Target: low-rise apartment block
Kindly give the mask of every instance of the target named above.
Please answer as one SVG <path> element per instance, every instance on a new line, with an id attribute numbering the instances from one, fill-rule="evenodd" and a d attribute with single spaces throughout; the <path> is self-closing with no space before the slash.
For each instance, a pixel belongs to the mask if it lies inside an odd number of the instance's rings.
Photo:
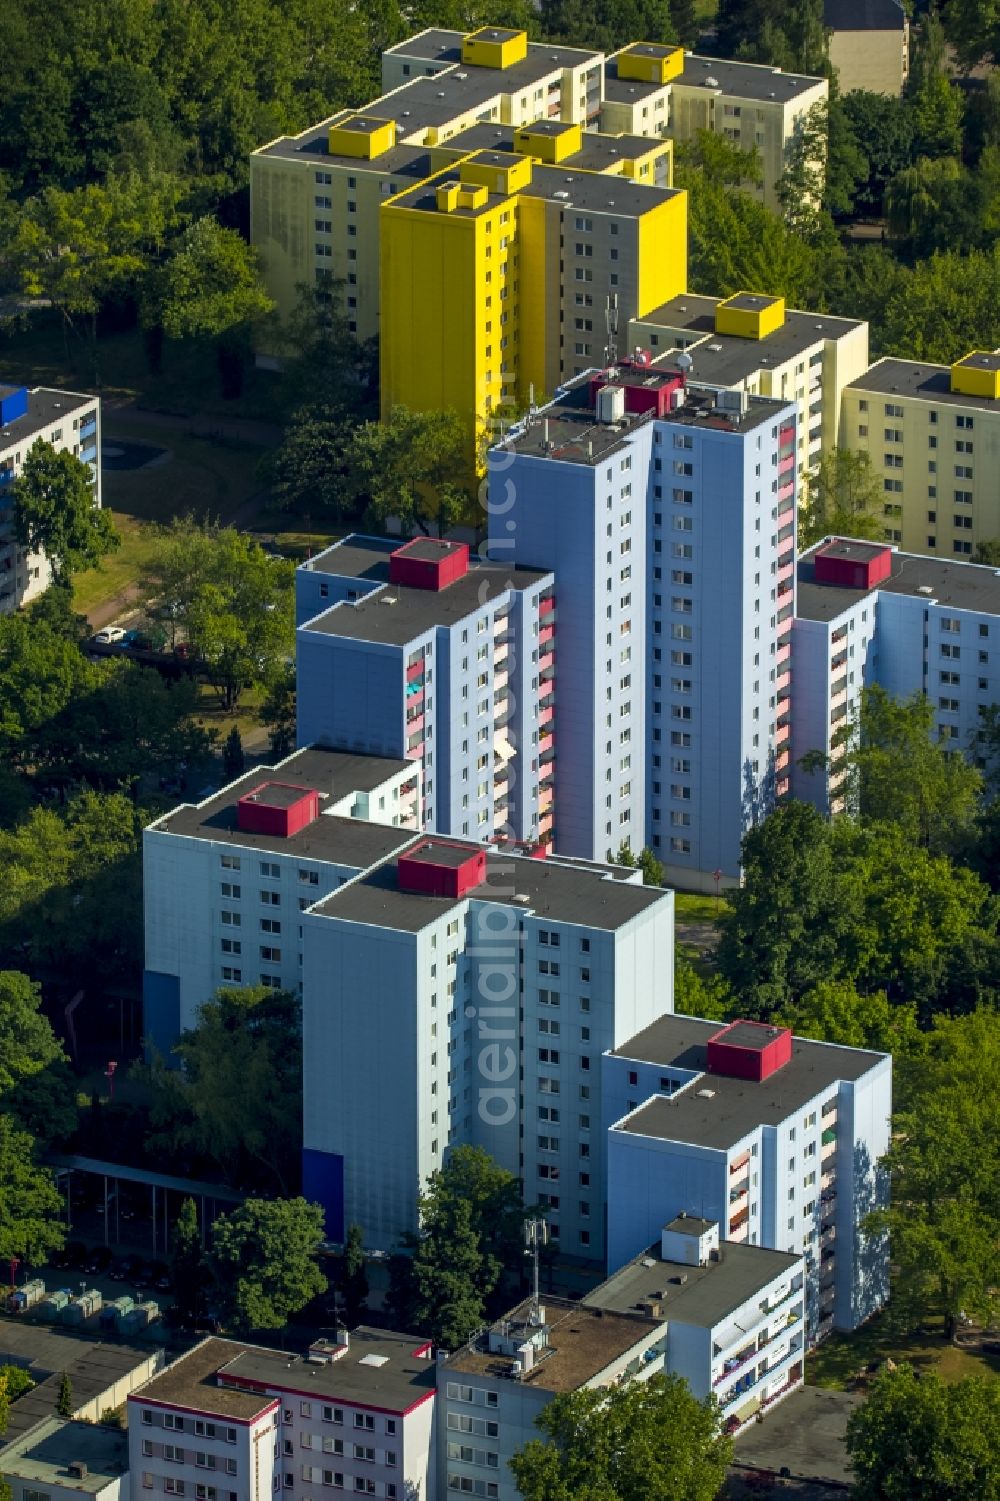
<path id="1" fill-rule="evenodd" d="M 778 186 L 806 114 L 829 97 L 827 79 L 786 73 L 775 67 L 701 56 L 673 46 L 638 42 L 621 49 L 606 61 L 600 125 L 607 132 L 665 136 L 677 142 L 694 140 L 702 130 L 723 136 L 743 151 L 757 151 L 763 173 L 760 187 L 746 187 L 771 208 L 778 208 Z"/>
<path id="2" fill-rule="evenodd" d="M 565 1256 L 601 1261 L 604 1254 L 604 1159 L 599 1056 L 671 1007 L 673 987 L 673 893 L 643 886 L 636 872 L 550 856 L 541 858 L 423 835 L 304 912 L 303 1022 L 304 1050 L 304 1193 L 326 1209 L 328 1234 L 339 1240 L 350 1223 L 362 1225 L 367 1246 L 388 1249 L 417 1225 L 419 1194 L 452 1145 L 476 1144 L 524 1182 L 527 1203 L 546 1203 L 551 1236 Z"/>
<path id="3" fill-rule="evenodd" d="M 551 571 L 470 564 L 467 545 L 423 537 L 406 543 L 351 536 L 302 565 L 297 574 L 298 737 L 300 744 L 320 744 L 409 760 L 422 792 L 417 812 L 420 827 L 484 841 L 498 836 L 552 842 L 556 815 L 556 765 L 552 727 L 556 689 L 556 605 Z"/>
<path id="4" fill-rule="evenodd" d="M 535 1421 L 554 1396 L 566 1392 L 600 1389 L 628 1379 L 646 1379 L 664 1368 L 665 1331 L 661 1320 L 631 1310 L 619 1311 L 546 1297 L 541 1305 L 528 1299 L 456 1352 L 441 1359 L 438 1369 L 438 1469 L 444 1480 L 441 1497 L 477 1496 L 489 1501 L 520 1501 L 508 1462 L 521 1446 L 540 1436 Z"/>
<path id="5" fill-rule="evenodd" d="M 861 321 L 785 309 L 784 299 L 744 291 L 724 300 L 685 292 L 628 326 L 628 346 L 649 349 L 656 365 L 669 364 L 681 350 L 691 355 L 690 377 L 707 386 L 795 402 L 798 410 L 796 450 L 800 480 L 816 466 L 822 455 L 840 443 L 844 388 L 868 370 L 868 325 Z"/>
<path id="6" fill-rule="evenodd" d="M 884 1304 L 888 1295 L 888 1247 L 884 1238 L 867 1236 L 861 1227 L 867 1213 L 885 1201 L 887 1189 L 880 1163 L 890 1143 L 891 1056 L 795 1038 L 785 1029 L 740 1020 L 722 1028 L 715 1022 L 668 1014 L 602 1059 L 603 1116 L 608 1123 L 608 1268 L 614 1272 L 652 1242 L 665 1222 L 682 1213 L 719 1224 L 723 1251 L 734 1242 L 804 1257 L 806 1280 L 806 1330 L 810 1342 L 834 1329 L 851 1330 Z"/>
<path id="7" fill-rule="evenodd" d="M 299 751 L 273 767 L 259 767 L 196 805 L 184 804 L 147 826 L 143 839 L 145 926 L 144 1032 L 148 1044 L 167 1057 L 181 1030 L 195 1025 L 198 1008 L 222 986 L 263 985 L 299 992 L 302 979 L 302 912 L 345 880 L 413 840 L 420 798 L 420 767 L 412 761 L 315 748 Z"/>
<path id="8" fill-rule="evenodd" d="M 96 508 L 101 506 L 100 423 L 100 403 L 98 397 L 54 389 L 0 386 L 0 613 L 9 613 L 43 593 L 51 581 L 51 568 L 43 553 L 30 553 L 18 545 L 14 536 L 13 486 L 34 443 L 41 441 L 51 444 L 57 451 L 68 450 L 90 466 Z"/>
<path id="9" fill-rule="evenodd" d="M 885 539 L 910 552 L 951 559 L 971 559 L 977 544 L 1000 537 L 1000 490 L 995 481 L 1000 458 L 1000 353 L 974 352 L 950 367 L 892 358 L 880 360 L 844 388 L 842 445 L 868 455 L 883 484 Z"/>
<path id="10" fill-rule="evenodd" d="M 27 1433 L 0 1446 L 0 1482 L 6 1481 L 13 1501 L 88 1501 L 130 1501 L 130 1480 L 128 1462 L 128 1438 L 120 1428 L 48 1417 L 37 1424 Z"/>
<path id="11" fill-rule="evenodd" d="M 741 836 L 787 788 L 790 726 L 790 638 L 794 599 L 798 420 L 794 403 L 699 386 L 687 380 L 686 357 L 656 366 L 643 350 L 574 382 L 491 451 L 490 554 L 496 563 L 556 570 L 559 583 L 559 687 L 555 707 L 558 772 L 558 849 L 585 858 L 610 858 L 625 839 L 635 851 L 648 844 L 665 866 L 668 880 L 709 890 L 738 880 Z"/>
<path id="12" fill-rule="evenodd" d="M 436 1494 L 432 1429 L 436 1369 L 428 1342 L 415 1336 L 364 1327 L 312 1345 L 306 1357 L 220 1338 L 206 1339 L 129 1398 L 129 1444 L 133 1489 L 195 1501 L 260 1501 L 286 1491 L 303 1501 L 319 1501 L 333 1490 L 378 1497 L 388 1501 L 428 1501 Z"/>
<path id="13" fill-rule="evenodd" d="M 798 687 L 793 718 L 793 794 L 827 811 L 842 804 L 847 733 L 860 704 L 863 687 L 878 683 L 898 699 L 924 692 L 934 707 L 937 738 L 975 757 L 982 724 L 981 711 L 1000 701 L 1000 573 L 994 568 L 906 553 L 886 545 L 832 538 L 809 550 L 799 559 L 797 609 L 792 636 L 792 667 Z M 810 752 L 821 752 L 824 763 L 803 762 Z"/>
<path id="14" fill-rule="evenodd" d="M 718 1223 L 682 1213 L 663 1227 L 659 1238 L 583 1299 L 583 1306 L 621 1313 L 636 1312 L 661 1321 L 665 1336 L 664 1369 L 683 1378 L 700 1401 L 712 1393 L 718 1400 L 725 1429 L 734 1433 L 803 1383 L 805 1338 L 805 1270 L 802 1256 L 734 1242 L 721 1243 Z"/>

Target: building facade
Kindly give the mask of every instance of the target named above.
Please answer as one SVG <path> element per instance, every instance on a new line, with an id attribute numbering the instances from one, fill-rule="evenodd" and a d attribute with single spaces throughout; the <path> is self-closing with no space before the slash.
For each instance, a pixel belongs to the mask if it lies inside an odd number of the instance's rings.
<path id="1" fill-rule="evenodd" d="M 90 466 L 95 508 L 101 506 L 100 403 L 97 397 L 59 390 L 0 386 L 0 613 L 8 613 L 38 597 L 51 583 L 51 568 L 43 553 L 30 553 L 18 546 L 14 535 L 13 486 L 33 445 L 41 440 L 59 451 L 68 451 Z"/>
<path id="2" fill-rule="evenodd" d="M 547 1203 L 551 1235 L 565 1256 L 603 1259 L 604 1154 L 599 1079 L 600 1054 L 673 1005 L 673 893 L 641 886 L 637 873 L 558 858 L 536 858 L 426 835 L 345 885 L 304 913 L 304 1193 L 326 1208 L 329 1235 L 338 1240 L 350 1222 L 362 1225 L 367 1246 L 388 1249 L 417 1224 L 418 1196 L 451 1145 L 477 1144 L 524 1182 L 526 1201 Z"/>
<path id="3" fill-rule="evenodd" d="M 129 1442 L 131 1471 L 136 1495 L 144 1491 L 199 1501 L 264 1501 L 275 1493 L 290 1492 L 306 1501 L 318 1501 L 332 1489 L 399 1501 L 433 1501 L 436 1481 L 432 1431 L 436 1372 L 428 1342 L 417 1337 L 363 1327 L 313 1344 L 306 1357 L 218 1338 L 203 1341 L 129 1398 Z"/>
<path id="4" fill-rule="evenodd" d="M 694 140 L 701 130 L 722 136 L 743 151 L 756 151 L 760 163 L 762 183 L 743 186 L 771 208 L 779 208 L 778 186 L 808 111 L 828 98 L 827 79 L 788 74 L 775 67 L 701 56 L 674 46 L 634 42 L 606 60 L 600 123 L 603 131 L 665 136 L 677 142 Z"/>
<path id="5" fill-rule="evenodd" d="M 798 562 L 798 602 L 792 637 L 792 667 L 798 687 L 793 718 L 793 794 L 825 811 L 843 806 L 846 736 L 860 706 L 863 687 L 878 683 L 897 699 L 923 692 L 934 706 L 936 737 L 975 758 L 982 728 L 982 711 L 1000 701 L 1000 576 L 994 568 L 904 553 L 887 545 L 831 539 L 807 551 Z M 821 752 L 820 763 L 809 752 Z"/>
<path id="6" fill-rule="evenodd" d="M 49 1417 L 36 1424 L 28 1433 L 5 1442 L 0 1452 L 0 1480 L 7 1481 L 13 1501 L 73 1501 L 130 1501 L 127 1436 L 119 1429 L 77 1421 L 67 1421 Z"/>
<path id="7" fill-rule="evenodd" d="M 805 1342 L 805 1270 L 803 1256 L 730 1241 L 722 1245 L 719 1224 L 683 1213 L 664 1226 L 658 1239 L 583 1299 L 584 1306 L 619 1312 L 636 1310 L 661 1321 L 665 1337 L 664 1370 L 684 1378 L 696 1400 L 716 1396 L 726 1432 L 735 1433 L 803 1383 Z"/>
<path id="8" fill-rule="evenodd" d="M 844 388 L 842 444 L 855 452 L 867 453 L 883 485 L 885 539 L 908 551 L 945 559 L 971 560 L 977 544 L 1000 537 L 1000 490 L 994 481 L 1000 457 L 1000 354 L 976 351 L 950 367 L 897 359 L 882 359 Z"/>
<path id="9" fill-rule="evenodd" d="M 349 537 L 301 566 L 297 574 L 298 743 L 326 745 L 409 760 L 418 774 L 421 796 L 417 811 L 419 826 L 474 839 L 554 840 L 556 768 L 552 729 L 556 688 L 556 605 L 551 571 L 469 564 L 468 546 L 424 537 L 401 545 L 378 538 Z"/>
<path id="10" fill-rule="evenodd" d="M 738 880 L 741 836 L 788 786 L 791 681 L 789 668 L 796 522 L 796 408 L 789 402 L 694 386 L 680 368 L 654 367 L 644 352 L 576 382 L 491 452 L 490 549 L 495 561 L 558 568 L 560 608 L 560 688 L 555 707 L 560 851 L 589 858 L 609 858 L 625 840 L 635 852 L 647 843 L 665 866 L 668 880 L 705 889 Z"/>
<path id="11" fill-rule="evenodd" d="M 649 1245 L 665 1222 L 683 1212 L 719 1225 L 723 1248 L 734 1242 L 804 1257 L 807 1337 L 812 1342 L 834 1329 L 851 1331 L 886 1302 L 888 1295 L 888 1244 L 884 1237 L 867 1236 L 861 1228 L 866 1214 L 886 1202 L 887 1186 L 881 1161 L 890 1145 L 891 1056 L 794 1038 L 787 1029 L 740 1021 L 721 1029 L 718 1023 L 668 1014 L 602 1060 L 603 1111 L 608 1123 L 608 1269 L 613 1272 Z"/>
<path id="12" fill-rule="evenodd" d="M 273 767 L 258 767 L 197 805 L 184 804 L 146 827 L 143 839 L 145 955 L 143 1025 L 147 1045 L 167 1057 L 181 1031 L 196 1024 L 198 1008 L 224 986 L 262 984 L 299 993 L 302 981 L 302 912 L 345 880 L 412 840 L 420 799 L 420 767 L 412 761 L 315 749 L 295 753 Z"/>
<path id="13" fill-rule="evenodd" d="M 899 98 L 907 79 L 909 70 L 909 18 L 900 0 L 824 0 L 824 24 L 829 36 L 829 59 L 837 73 L 841 92 L 864 90 Z"/>

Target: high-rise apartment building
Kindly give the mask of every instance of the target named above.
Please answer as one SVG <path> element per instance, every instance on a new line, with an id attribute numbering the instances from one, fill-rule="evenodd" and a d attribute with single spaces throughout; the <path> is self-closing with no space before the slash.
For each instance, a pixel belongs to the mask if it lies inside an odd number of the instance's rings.
<path id="1" fill-rule="evenodd" d="M 55 389 L 0 386 L 0 613 L 8 613 L 38 597 L 51 583 L 51 568 L 43 553 L 29 553 L 15 542 L 12 489 L 33 444 L 40 440 L 52 445 L 57 451 L 69 451 L 90 466 L 96 508 L 101 506 L 100 427 L 100 403 L 97 397 Z"/>
<path id="2" fill-rule="evenodd" d="M 350 1222 L 362 1225 L 367 1245 L 388 1249 L 417 1224 L 419 1193 L 451 1145 L 475 1144 L 524 1181 L 526 1202 L 547 1204 L 551 1236 L 564 1255 L 600 1261 L 604 1254 L 604 1151 L 600 1096 L 600 1056 L 673 1005 L 673 894 L 641 885 L 636 872 L 550 856 L 544 859 L 423 835 L 303 913 L 304 1193 L 325 1206 L 329 1235 L 339 1239 Z"/>
<path id="3" fill-rule="evenodd" d="M 888 1187 L 881 1161 L 890 1145 L 891 1056 L 792 1037 L 789 1030 L 741 1020 L 721 1028 L 718 1023 L 669 1013 L 602 1059 L 603 1112 L 608 1126 L 608 1267 L 612 1272 L 646 1248 L 668 1219 L 683 1212 L 719 1224 L 723 1248 L 733 1241 L 805 1257 L 807 1336 L 812 1342 L 834 1329 L 851 1330 L 884 1304 L 888 1296 L 888 1245 L 884 1236 L 868 1235 L 862 1227 L 867 1213 L 885 1203 Z"/>
<path id="4" fill-rule="evenodd" d="M 664 136 L 678 142 L 694 140 L 702 130 L 722 136 L 741 150 L 757 152 L 762 176 L 761 185 L 745 185 L 769 207 L 778 208 L 778 186 L 809 110 L 829 97 L 827 79 L 786 73 L 775 67 L 701 56 L 674 46 L 636 42 L 609 57 L 604 66 L 604 93 L 599 122 L 604 131 Z"/>
<path id="5" fill-rule="evenodd" d="M 644 352 L 577 381 L 491 452 L 490 548 L 494 561 L 559 570 L 560 684 L 555 706 L 560 852 L 605 859 L 625 840 L 635 852 L 647 843 L 665 865 L 668 880 L 705 889 L 738 880 L 741 834 L 788 788 L 791 618 L 793 613 L 796 510 L 796 408 L 791 402 L 707 389 L 686 382 L 683 369 L 652 366 Z"/>
<path id="6" fill-rule="evenodd" d="M 898 699 L 925 693 L 935 710 L 936 736 L 943 742 L 975 757 L 982 726 L 981 711 L 1000 701 L 1000 575 L 994 568 L 904 553 L 886 545 L 832 538 L 807 551 L 798 562 L 797 610 L 792 632 L 792 668 L 797 686 L 792 724 L 793 794 L 827 811 L 842 804 L 846 733 L 859 707 L 864 687 L 878 683 Z M 824 763 L 802 760 L 819 751 Z"/>
<path id="7" fill-rule="evenodd" d="M 797 403 L 797 461 L 801 481 L 825 453 L 840 443 L 844 388 L 868 369 L 868 325 L 861 321 L 785 309 L 784 299 L 743 292 L 724 300 L 685 292 L 628 326 L 628 347 L 648 348 L 657 364 L 669 364 L 675 352 L 686 351 L 693 360 L 688 375 L 705 385 Z"/>
<path id="8" fill-rule="evenodd" d="M 845 387 L 842 445 L 868 455 L 883 484 L 885 539 L 911 552 L 951 559 L 971 559 L 977 543 L 1000 537 L 1000 493 L 995 478 L 1000 452 L 1000 353 L 973 352 L 950 367 L 899 359 L 882 359 Z"/>
<path id="9" fill-rule="evenodd" d="M 420 773 L 419 826 L 483 841 L 498 836 L 552 843 L 557 815 L 552 724 L 556 689 L 556 610 L 552 572 L 470 563 L 467 545 L 423 537 L 403 544 L 353 535 L 300 566 L 297 575 L 298 742 L 408 759 Z"/>
<path id="10" fill-rule="evenodd" d="M 299 751 L 274 766 L 256 768 L 196 805 L 184 804 L 147 826 L 143 841 L 145 935 L 144 1036 L 165 1058 L 182 1030 L 195 1025 L 198 1008 L 222 986 L 263 985 L 299 992 L 302 975 L 302 911 L 348 878 L 412 840 L 420 804 L 420 766 L 409 760 L 331 751 L 318 747 Z"/>

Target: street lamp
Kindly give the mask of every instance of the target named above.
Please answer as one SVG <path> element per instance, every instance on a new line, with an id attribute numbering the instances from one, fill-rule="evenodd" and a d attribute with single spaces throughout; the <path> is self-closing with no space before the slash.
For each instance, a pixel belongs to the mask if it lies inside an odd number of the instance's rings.
<path id="1" fill-rule="evenodd" d="M 105 1076 L 109 1082 L 109 1101 L 113 1103 L 114 1093 L 114 1084 L 115 1072 L 117 1068 L 117 1061 L 109 1061 L 105 1072 Z"/>

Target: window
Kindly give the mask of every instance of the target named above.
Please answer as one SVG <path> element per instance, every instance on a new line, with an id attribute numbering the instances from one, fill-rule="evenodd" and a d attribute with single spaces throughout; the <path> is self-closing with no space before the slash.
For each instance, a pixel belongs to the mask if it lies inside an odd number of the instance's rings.
<path id="1" fill-rule="evenodd" d="M 355 1429 L 364 1429 L 370 1431 L 374 1431 L 374 1419 L 373 1415 L 365 1413 L 356 1413 L 354 1416 L 354 1425 Z"/>
<path id="2" fill-rule="evenodd" d="M 306 884 L 313 886 L 318 886 L 319 882 L 319 876 L 318 872 L 299 868 L 298 873 L 298 879 L 299 883 Z"/>
<path id="3" fill-rule="evenodd" d="M 222 869 L 231 870 L 239 870 L 241 866 L 240 857 L 229 855 L 222 855 L 220 861 Z"/>

